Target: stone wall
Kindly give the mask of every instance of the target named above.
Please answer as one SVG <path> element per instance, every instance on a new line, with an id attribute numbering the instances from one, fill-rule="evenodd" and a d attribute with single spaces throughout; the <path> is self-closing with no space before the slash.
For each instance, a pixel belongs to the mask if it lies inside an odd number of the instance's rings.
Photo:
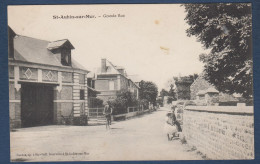
<path id="1" fill-rule="evenodd" d="M 204 154 L 211 159 L 254 159 L 254 120 L 253 107 L 251 106 L 238 107 L 232 106 L 187 106 L 184 111 L 183 120 L 183 133 L 188 144 L 197 148 L 197 150 Z"/>

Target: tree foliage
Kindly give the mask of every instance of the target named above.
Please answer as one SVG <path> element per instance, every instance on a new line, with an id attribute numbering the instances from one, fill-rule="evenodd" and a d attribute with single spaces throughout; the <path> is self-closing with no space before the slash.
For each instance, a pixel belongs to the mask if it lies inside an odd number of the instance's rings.
<path id="1" fill-rule="evenodd" d="M 176 101 L 177 100 L 176 93 L 174 88 L 174 84 L 171 84 L 170 87 L 170 89 L 168 93 L 169 93 L 169 99 L 168 97 L 167 103 L 169 103 L 169 104 L 173 102 L 171 101 Z"/>
<path id="2" fill-rule="evenodd" d="M 144 99 L 154 104 L 156 103 L 156 99 L 158 94 L 158 87 L 153 82 L 147 81 L 143 81 L 143 79 L 140 83 L 140 88 L 139 93 L 140 99 Z"/>
<path id="3" fill-rule="evenodd" d="M 169 96 L 169 92 L 167 90 L 163 89 L 160 91 L 160 95 L 161 97 L 168 96 Z"/>
<path id="4" fill-rule="evenodd" d="M 251 5 L 248 3 L 223 3 L 213 4 L 207 3 L 209 4 L 187 4 L 183 5 L 187 14 L 185 20 L 190 26 L 186 31 L 189 36 L 195 36 L 203 45 L 206 49 L 210 49 L 210 53 L 200 55 L 200 59 L 204 64 L 204 70 L 206 78 L 209 82 L 216 86 L 219 91 L 230 93 L 240 93 L 245 97 L 249 97 L 253 95 L 252 86 L 253 82 L 252 57 L 252 22 Z"/>
<path id="5" fill-rule="evenodd" d="M 130 107 L 136 107 L 138 105 L 138 101 L 133 94 L 129 91 L 123 90 L 124 91 L 117 92 L 117 96 L 116 99 L 108 102 L 110 106 L 111 105 L 113 109 L 113 114 L 120 114 L 125 113 L 127 112 L 127 108 Z"/>

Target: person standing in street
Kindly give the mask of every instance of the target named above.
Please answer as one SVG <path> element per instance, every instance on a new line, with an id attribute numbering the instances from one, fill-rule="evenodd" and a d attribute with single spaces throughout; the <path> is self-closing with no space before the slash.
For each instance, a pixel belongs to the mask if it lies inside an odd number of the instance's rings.
<path id="1" fill-rule="evenodd" d="M 182 129 L 180 124 L 176 117 L 175 112 L 176 106 L 175 105 L 171 107 L 172 111 L 172 116 L 171 116 L 173 120 L 173 123 L 176 125 L 178 132 L 182 132 Z"/>
<path id="2" fill-rule="evenodd" d="M 106 129 L 110 129 L 111 121 L 111 117 L 113 110 L 111 106 L 110 106 L 108 102 L 107 102 L 104 108 L 103 114 L 105 115 L 106 119 Z"/>

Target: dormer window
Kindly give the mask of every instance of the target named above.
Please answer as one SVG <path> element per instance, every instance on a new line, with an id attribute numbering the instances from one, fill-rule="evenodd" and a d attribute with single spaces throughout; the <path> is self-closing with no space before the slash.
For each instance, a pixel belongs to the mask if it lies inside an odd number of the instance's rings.
<path id="1" fill-rule="evenodd" d="M 71 66 L 71 50 L 69 49 L 65 49 L 65 48 L 61 50 L 61 64 L 65 66 Z"/>
<path id="2" fill-rule="evenodd" d="M 49 43 L 47 49 L 49 50 L 57 56 L 58 60 L 60 60 L 61 64 L 65 66 L 71 66 L 71 49 L 74 49 L 73 45 L 66 39 L 65 40 L 61 40 L 52 42 Z"/>

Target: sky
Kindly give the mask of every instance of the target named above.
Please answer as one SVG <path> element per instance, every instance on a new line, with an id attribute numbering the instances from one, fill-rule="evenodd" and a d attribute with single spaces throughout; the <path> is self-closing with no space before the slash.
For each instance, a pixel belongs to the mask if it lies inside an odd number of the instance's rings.
<path id="1" fill-rule="evenodd" d="M 101 65 L 101 59 L 106 58 L 115 65 L 122 66 L 126 69 L 128 75 L 132 76 L 136 76 L 140 79 L 153 82 L 157 85 L 159 89 L 167 88 L 167 82 L 174 76 L 183 76 L 202 72 L 203 64 L 199 60 L 199 54 L 206 52 L 202 47 L 201 43 L 197 42 L 195 37 L 188 37 L 185 31 L 189 26 L 184 20 L 185 16 L 184 8 L 178 4 L 150 4 L 140 5 L 133 4 L 131 5 L 54 5 L 8 6 L 8 25 L 19 35 L 27 36 L 49 41 L 68 39 L 75 48 L 72 52 L 72 57 L 89 71 L 93 71 Z M 56 16 L 63 16 L 81 16 L 90 15 L 96 18 L 68 19 L 52 19 Z M 104 15 L 116 15 L 116 17 L 107 17 Z M 125 16 L 118 18 L 118 14 Z"/>

